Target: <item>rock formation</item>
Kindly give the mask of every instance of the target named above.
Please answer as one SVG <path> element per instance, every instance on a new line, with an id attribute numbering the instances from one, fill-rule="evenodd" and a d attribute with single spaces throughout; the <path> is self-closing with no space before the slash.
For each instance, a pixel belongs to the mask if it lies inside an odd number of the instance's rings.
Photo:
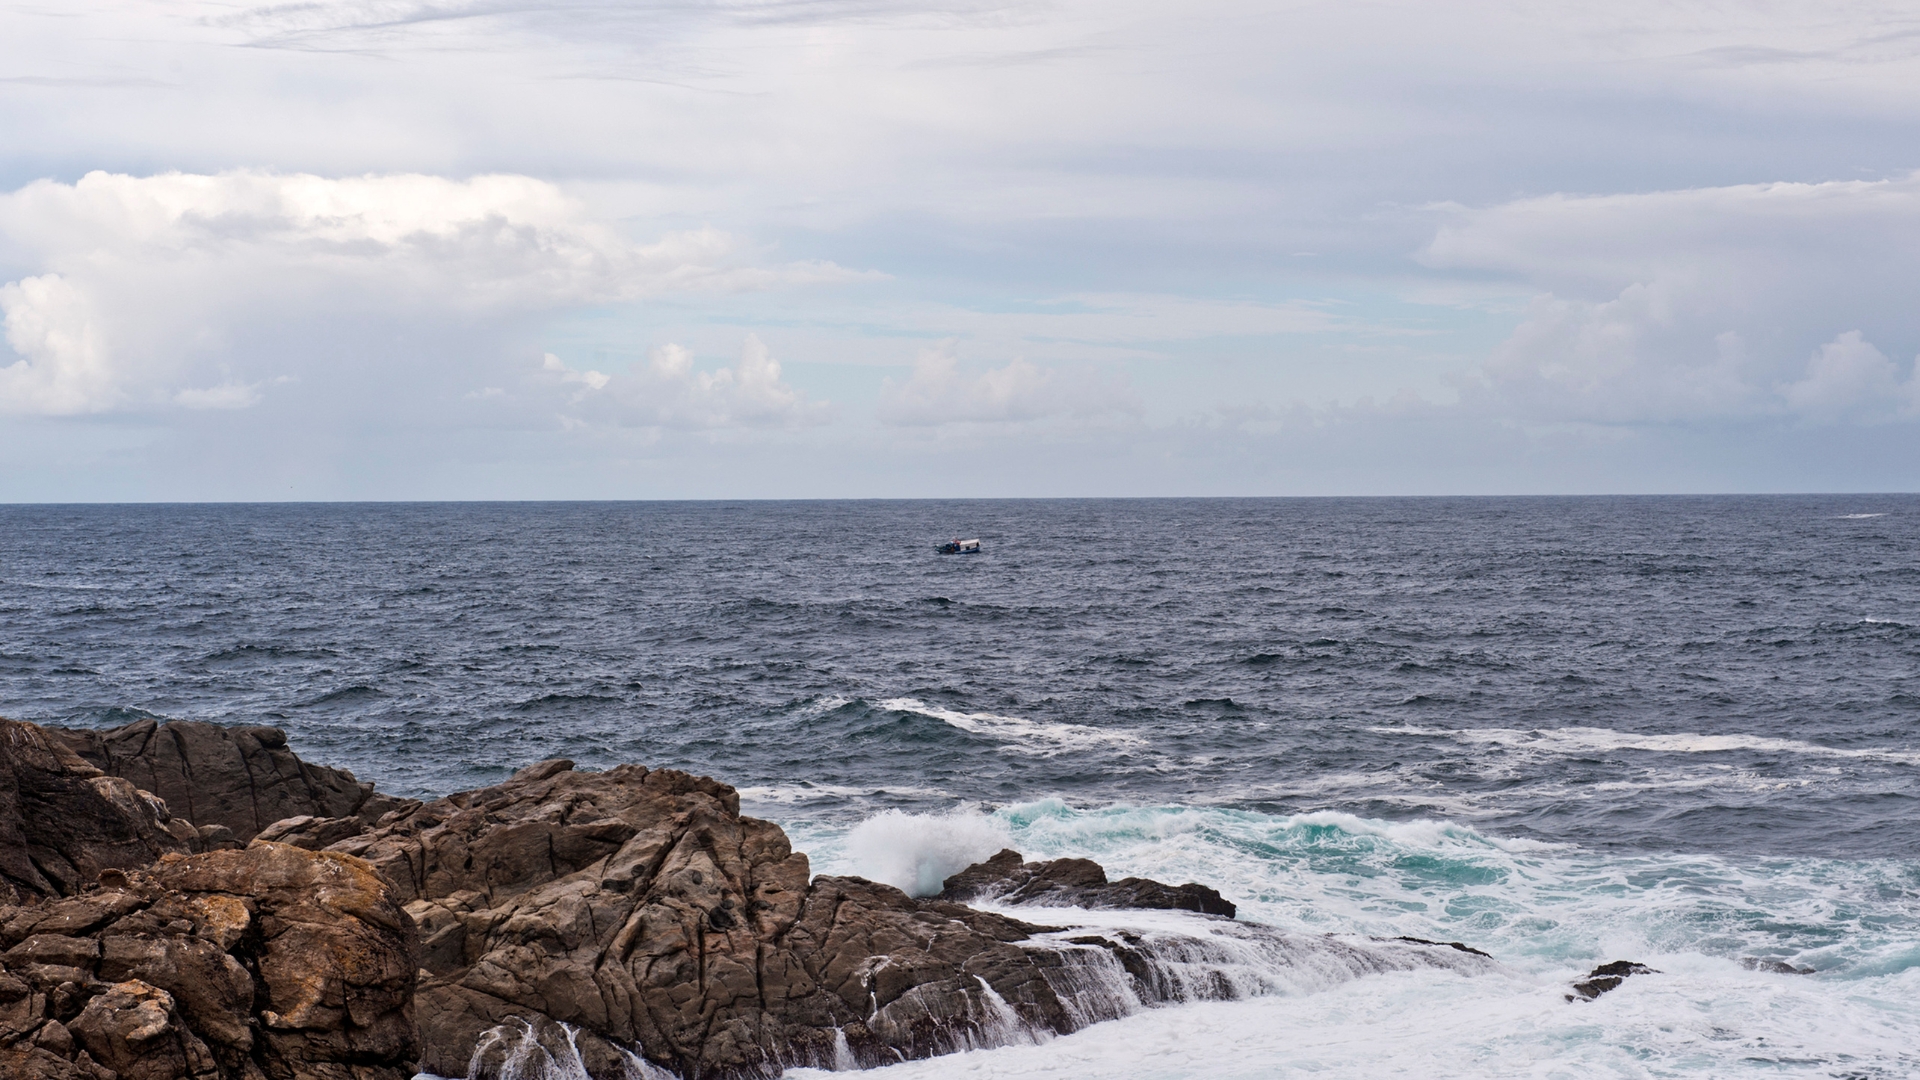
<path id="1" fill-rule="evenodd" d="M 198 832 L 186 822 L 174 822 L 163 803 L 146 795 L 124 779 L 110 777 L 77 756 L 47 730 L 28 723 L 0 719 L 0 905 L 70 895 L 107 869 L 130 869 L 148 865 L 164 853 L 185 853 Z"/>
<path id="2" fill-rule="evenodd" d="M 1583 979 L 1572 984 L 1575 994 L 1566 996 L 1568 1001 L 1591 1000 L 1619 987 L 1630 975 L 1659 973 L 1654 969 L 1636 962 L 1616 961 L 1597 966 Z"/>
<path id="3" fill-rule="evenodd" d="M 1018 851 L 1006 850 L 945 880 L 941 899 L 959 902 L 994 900 L 1011 904 L 1109 909 L 1155 909 L 1184 910 L 1233 918 L 1237 908 L 1212 888 L 1191 882 L 1173 888 L 1148 879 L 1131 877 L 1108 883 L 1103 867 L 1089 859 L 1067 858 L 1037 863 L 1024 863 Z"/>
<path id="4" fill-rule="evenodd" d="M 1384 946 L 1287 935 L 1230 921 L 1232 906 L 1204 885 L 1172 887 L 1138 878 L 1109 883 L 1099 865 L 1081 859 L 1027 864 L 1010 851 L 953 876 L 941 897 L 917 899 L 889 886 L 849 877 L 818 877 L 775 825 L 740 815 L 735 791 L 710 779 L 631 765 L 582 774 L 560 759 L 525 768 L 505 783 L 390 814 L 370 829 L 350 818 L 284 822 L 262 834 L 288 843 L 328 849 L 363 857 L 395 881 L 422 933 L 424 971 L 418 999 L 424 1039 L 422 1069 L 484 1080 L 506 1075 L 508 1060 L 533 1052 L 574 1056 L 591 1077 L 625 1077 L 648 1061 L 690 1079 L 775 1075 L 787 1066 L 863 1067 L 1074 1030 L 1157 1002 L 1232 998 L 1285 987 L 1224 971 L 1300 966 L 1320 980 L 1432 965 L 1482 971 L 1485 955 L 1398 941 Z M 1027 907 L 1038 919 L 1076 908 L 1153 908 L 1196 913 L 1193 925 L 1175 931 L 1051 926 L 958 903 L 962 895 Z"/>
<path id="5" fill-rule="evenodd" d="M 295 816 L 360 817 L 370 823 L 402 802 L 376 792 L 372 784 L 357 781 L 350 772 L 306 763 L 290 751 L 284 731 L 266 726 L 226 727 L 205 722 L 141 720 L 111 730 L 59 729 L 52 731 L 77 755 L 110 776 L 120 777 L 164 800 L 172 813 L 203 829 L 228 829 L 232 840 L 244 845 L 270 824 Z"/>
<path id="6" fill-rule="evenodd" d="M 19 897 L 57 899 L 0 913 L 0 1056 L 0 1075 L 99 1080 L 388 1080 L 410 1067 L 477 1080 L 505 1080 L 544 1055 L 597 1080 L 675 1073 L 688 1080 L 774 1076 L 789 1066 L 863 1067 L 1072 1031 L 1156 1004 L 1308 989 L 1372 972 L 1431 967 L 1486 971 L 1491 958 L 1460 944 L 1297 935 L 1233 921 L 1234 906 L 1209 887 L 1128 878 L 1110 883 L 1100 865 L 1080 858 L 1030 863 L 1008 850 L 947 879 L 942 895 L 923 899 L 857 877 L 817 877 L 776 825 L 741 815 L 736 791 L 709 778 L 633 765 L 583 774 L 563 760 L 538 763 L 501 784 L 424 803 L 381 796 L 345 773 L 301 763 L 276 729 L 142 722 L 112 731 L 47 733 L 23 724 L 8 729 L 25 749 L 1 761 L 0 830 L 13 820 L 32 857 L 0 866 Z M 84 827 L 54 828 L 50 807 L 84 803 Z M 174 792 L 172 808 L 134 785 Z"/>
<path id="7" fill-rule="evenodd" d="M 223 826 L 203 830 L 169 812 L 163 801 L 85 761 L 59 735 L 31 724 L 0 720 L 0 1077 L 17 1080 L 400 1080 L 410 1075 L 419 1044 L 411 1007 L 418 952 L 417 933 L 386 882 L 360 859 L 272 844 L 187 856 L 221 834 L 224 847 L 236 848 Z"/>
<path id="8" fill-rule="evenodd" d="M 272 844 L 189 856 L 168 854 L 146 871 L 105 870 L 99 885 L 64 899 L 0 910 L 0 1073 L 12 1080 L 406 1080 L 419 1050 L 412 1004 L 419 941 L 390 886 L 360 859 Z"/>

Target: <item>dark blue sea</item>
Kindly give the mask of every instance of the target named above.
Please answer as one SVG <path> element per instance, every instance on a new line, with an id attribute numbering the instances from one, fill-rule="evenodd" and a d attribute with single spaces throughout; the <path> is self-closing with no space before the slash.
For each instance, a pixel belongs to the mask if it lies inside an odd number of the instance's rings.
<path id="1" fill-rule="evenodd" d="M 903 1076 L 1920 1076 L 1920 496 L 1799 497 L 45 506 L 0 507 L 0 714 L 44 723 L 109 726 L 146 715 L 283 726 L 297 751 L 403 795 L 439 794 L 492 782 L 547 756 L 598 768 L 626 760 L 711 774 L 740 787 L 747 811 L 782 822 L 821 871 L 858 872 L 917 891 L 1007 843 L 1035 856 L 1087 855 L 1120 872 L 1214 883 L 1251 919 L 1299 929 L 1464 940 L 1496 954 L 1506 974 L 1394 973 L 1250 1000 L 1156 1010 L 1074 1036 L 885 1070 Z M 1662 970 L 1594 1003 L 1566 1004 L 1565 980 L 1610 959 L 1639 959 Z M 981 538 L 980 555 L 936 555 L 951 537 Z"/>

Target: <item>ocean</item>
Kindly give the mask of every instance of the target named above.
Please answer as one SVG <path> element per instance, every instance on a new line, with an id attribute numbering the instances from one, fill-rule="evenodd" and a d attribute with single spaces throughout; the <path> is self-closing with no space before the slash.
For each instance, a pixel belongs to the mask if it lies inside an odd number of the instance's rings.
<path id="1" fill-rule="evenodd" d="M 58 725 L 110 725 L 150 716 L 280 725 L 305 759 L 346 767 L 394 794 L 432 795 L 486 784 L 540 758 L 567 757 L 590 769 L 628 760 L 710 774 L 739 787 L 745 811 L 783 824 L 819 872 L 859 873 L 918 892 L 1005 845 L 1035 857 L 1088 856 L 1121 874 L 1213 884 L 1249 919 L 1305 933 L 1456 939 L 1495 955 L 1496 973 L 1397 972 L 1359 977 L 1281 968 L 1243 972 L 1251 997 L 1151 1009 L 1077 1033 L 876 1070 L 897 1077 L 1908 1077 L 1920 1068 L 1920 496 L 45 506 L 0 507 L 0 715 Z M 1567 983 L 1597 964 L 1624 958 L 1658 969 L 1595 1001 L 1567 1002 Z M 935 555 L 938 542 L 978 536 L 980 555 Z"/>

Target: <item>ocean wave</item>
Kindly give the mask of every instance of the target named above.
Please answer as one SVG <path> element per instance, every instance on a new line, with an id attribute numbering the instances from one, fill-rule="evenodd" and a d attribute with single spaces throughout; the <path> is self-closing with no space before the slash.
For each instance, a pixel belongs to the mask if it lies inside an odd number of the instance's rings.
<path id="1" fill-rule="evenodd" d="M 1692 754 L 1750 751 L 1890 761 L 1905 764 L 1920 764 L 1920 752 L 1902 750 L 1838 748 L 1792 740 L 1750 735 L 1648 734 L 1587 727 L 1544 728 L 1531 730 L 1491 728 L 1449 729 L 1405 726 L 1368 728 L 1375 734 L 1448 739 L 1475 745 L 1491 745 L 1565 755 L 1583 752 L 1634 751 Z"/>
<path id="2" fill-rule="evenodd" d="M 1365 943 L 1398 936 L 1461 941 L 1494 954 L 1501 967 L 1472 981 L 1449 971 L 1387 971 L 1350 982 L 1313 969 L 1311 957 L 1239 964 L 1235 975 L 1281 996 L 1150 1009 L 1036 1046 L 1002 1048 L 877 1070 L 892 1080 L 956 1077 L 1269 1077 L 1299 1071 L 1336 1075 L 1528 1076 L 1569 1074 L 1723 1076 L 1763 1069 L 1773 1076 L 1910 1075 L 1919 1064 L 1920 913 L 1912 909 L 1920 863 L 1896 860 L 1738 859 L 1669 853 L 1606 853 L 1495 835 L 1460 822 L 1427 818 L 1393 821 L 1332 811 L 1279 815 L 1216 807 L 1159 806 L 1076 807 L 1060 799 L 1039 799 L 986 814 L 972 809 L 939 816 L 879 815 L 860 826 L 897 865 L 942 852 L 941 866 L 914 865 L 928 886 L 948 867 L 1004 841 L 1031 859 L 1073 856 L 1096 858 L 1110 874 L 1210 883 L 1241 907 L 1241 920 L 1266 924 L 1300 940 Z M 1592 1003 L 1567 1003 L 1566 984 L 1598 963 L 1618 959 L 1645 961 L 1660 972 Z M 1058 921 L 1191 936 L 1196 918 L 1179 913 L 1049 912 Z M 822 872 L 856 872 L 874 865 L 872 854 L 851 851 L 846 833 L 810 851 Z M 1812 977 L 1755 970 L 1755 957 L 1816 969 Z"/>
<path id="3" fill-rule="evenodd" d="M 887 711 L 911 713 L 938 720 L 956 729 L 1007 743 L 1010 751 L 1049 756 L 1071 750 L 1098 747 L 1137 747 L 1146 745 L 1146 740 L 1135 734 L 1070 723 L 1038 721 L 1000 714 L 981 712 L 966 713 L 932 706 L 913 698 L 894 698 L 877 701 L 877 707 Z"/>
<path id="4" fill-rule="evenodd" d="M 1560 984 L 1522 976 L 1467 978 L 1438 970 L 1385 973 L 1309 995 L 1212 1002 L 1148 1011 L 1031 1046 L 1011 1046 L 888 1066 L 861 1074 L 877 1080 L 1056 1080 L 1065 1076 L 1081 1080 L 1269 1080 L 1282 1076 L 1361 1077 L 1415 1076 L 1445 1080 L 1579 1076 L 1861 1078 L 1888 1080 L 1920 1072 L 1909 1008 L 1872 1009 L 1813 980 L 1745 974 L 1729 966 L 1707 970 L 1679 969 L 1629 983 L 1597 1002 L 1567 1003 Z M 826 1071 L 798 1068 L 784 1074 L 792 1080 L 826 1080 Z"/>
<path id="5" fill-rule="evenodd" d="M 1875 513 L 1854 513 L 1838 515 L 1836 519 L 1845 520 L 1856 520 L 1876 518 L 1887 516 L 1885 512 L 1877 512 Z"/>
<path id="6" fill-rule="evenodd" d="M 347 705 L 384 698 L 386 694 L 378 688 L 363 684 L 356 684 L 326 693 L 301 703 L 304 707 Z"/>

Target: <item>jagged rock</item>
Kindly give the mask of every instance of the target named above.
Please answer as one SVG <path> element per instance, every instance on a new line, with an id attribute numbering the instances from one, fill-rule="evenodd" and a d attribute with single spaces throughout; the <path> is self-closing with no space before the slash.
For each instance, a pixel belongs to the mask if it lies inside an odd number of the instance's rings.
<path id="1" fill-rule="evenodd" d="M 1256 964 L 1310 966 L 1315 977 L 1432 967 L 1483 971 L 1485 954 L 1395 942 L 1383 947 L 1286 934 L 1221 918 L 1194 923 L 1194 932 L 1069 931 L 849 877 L 815 877 L 778 827 L 740 814 L 734 789 L 707 778 L 631 765 L 586 774 L 559 759 L 531 766 L 503 784 L 422 804 L 327 849 L 362 856 L 394 881 L 423 937 L 419 1008 L 426 1071 L 492 1080 L 524 1072 L 527 1061 L 551 1056 L 559 1074 L 625 1079 L 645 1060 L 691 1079 L 776 1075 L 790 1066 L 862 1067 L 1078 1029 L 1159 1001 L 1225 999 L 1286 988 L 1224 972 Z M 1161 908 L 1232 910 L 1210 890 L 1131 879 L 1110 884 L 1096 863 L 1038 864 L 1019 881 L 1047 900 L 1110 907 L 1138 898 Z M 1010 861 L 1004 857 L 972 880 L 1004 880 Z M 289 838 L 309 835 L 325 823 L 307 822 L 282 828 Z"/>
<path id="2" fill-rule="evenodd" d="M 259 833 L 255 840 L 284 843 L 310 850 L 318 850 L 365 832 L 368 826 L 357 817 L 325 818 L 303 815 L 278 821 L 268 826 Z"/>
<path id="3" fill-rule="evenodd" d="M 1108 883 L 1103 867 L 1091 860 L 1070 858 L 1026 864 L 1018 852 L 1007 849 L 944 880 L 940 899 L 961 902 L 988 900 L 1018 905 L 1185 910 L 1234 918 L 1237 908 L 1211 888 L 1191 882 L 1175 887 L 1135 876 Z"/>
<path id="4" fill-rule="evenodd" d="M 1427 946 L 1445 947 L 1473 955 L 1492 959 L 1491 954 L 1457 941 L 1440 941 L 1409 936 L 1399 936 L 1392 938 L 1375 938 L 1374 940 L 1387 940 L 1403 942 Z"/>
<path id="5" fill-rule="evenodd" d="M 231 839 L 244 844 L 269 825 L 291 816 L 356 817 L 370 823 L 405 802 L 376 792 L 371 784 L 357 781 L 350 772 L 306 763 L 289 751 L 284 731 L 266 726 L 229 727 L 196 721 L 142 719 L 111 730 L 47 729 L 72 751 L 108 775 L 120 777 L 164 800 L 172 814 L 202 828 L 221 827 L 231 831 Z M 220 840 L 213 840 L 206 849 L 218 849 Z"/>
<path id="6" fill-rule="evenodd" d="M 412 1065 L 480 1080 L 519 1075 L 537 1056 L 564 1057 L 560 1072 L 608 1080 L 646 1074 L 643 1058 L 692 1080 L 773 1075 L 794 1064 L 854 1068 L 1079 1028 L 1160 1001 L 1224 999 L 1287 989 L 1257 971 L 1310 968 L 1314 979 L 1432 966 L 1481 971 L 1486 954 L 1407 940 L 1374 946 L 1232 922 L 1233 906 L 1209 888 L 1130 879 L 1114 882 L 1087 859 L 1027 864 L 1011 850 L 955 876 L 942 897 L 921 899 L 856 877 L 810 877 L 810 866 L 775 825 L 739 815 L 738 794 L 710 778 L 631 765 L 585 775 L 563 760 L 538 763 L 500 785 L 425 803 L 378 796 L 346 774 L 299 763 L 277 731 L 144 722 L 106 733 L 66 733 L 70 745 L 187 801 L 193 823 L 128 782 L 56 752 L 54 774 L 79 779 L 124 817 L 145 811 L 147 850 L 74 868 L 73 882 L 97 873 L 99 886 L 62 900 L 0 912 L 0 1065 L 23 1077 L 175 1080 L 390 1080 Z M 1136 932 L 1121 925 L 1060 929 L 965 906 L 959 896 L 1051 909 L 1149 907 L 1228 916 Z"/>
<path id="7" fill-rule="evenodd" d="M 776 1072 L 785 1064 L 832 1064 L 838 1031 L 847 1044 L 838 1051 L 870 1063 L 949 1050 L 994 1013 L 993 994 L 1034 1023 L 1064 1030 L 1071 1022 L 1036 968 L 1046 962 L 1007 945 L 1043 928 L 951 904 L 913 900 L 898 890 L 856 879 L 822 878 L 809 885 L 809 864 L 771 823 L 739 816 L 735 791 L 710 779 L 631 765 L 586 775 L 557 760 L 529 767 L 504 784 L 431 802 L 331 848 L 363 856 L 396 882 L 425 938 L 420 1005 L 427 1070 L 459 1075 L 490 1031 L 516 1020 L 530 1030 L 549 1020 L 582 1027 L 581 1053 L 616 1063 L 628 1047 L 691 1078 Z"/>
<path id="8" fill-rule="evenodd" d="M 0 1076 L 57 1080 L 400 1080 L 410 1077 L 419 1046 L 412 1008 L 418 937 L 388 884 L 366 862 L 336 853 L 314 853 L 280 844 L 258 843 L 248 848 L 188 856 L 169 854 L 147 870 L 103 872 L 100 885 L 72 897 L 0 910 Z"/>
<path id="9" fill-rule="evenodd" d="M 810 866 L 775 825 L 739 815 L 737 793 L 712 779 L 628 765 L 599 773 L 575 773 L 567 761 L 530 766 L 502 785 L 427 803 L 329 848 L 362 856 L 395 881 L 421 929 L 425 972 L 418 998 L 425 1044 L 422 1068 L 449 1074 L 466 1073 L 476 1045 L 478 1077 L 517 1052 L 503 1029 L 525 1039 L 551 1038 L 550 1021 L 582 1028 L 572 1040 L 594 1076 L 618 1076 L 617 1063 L 634 1051 L 689 1078 L 772 1074 L 789 1065 L 875 1064 L 990 1042 L 991 1027 L 1073 1031 L 1090 1019 L 1064 1004 L 1054 986 L 1073 951 L 1019 946 L 1050 928 L 853 878 L 809 878 Z"/>
<path id="10" fill-rule="evenodd" d="M 1587 977 L 1571 985 L 1576 994 L 1567 996 L 1568 1001 L 1581 1000 L 1592 1000 L 1618 987 L 1631 975 L 1659 973 L 1654 969 L 1636 962 L 1616 961 L 1595 967 Z"/>
<path id="11" fill-rule="evenodd" d="M 71 895 L 108 868 L 141 868 L 168 852 L 185 853 L 190 845 L 169 831 L 170 819 L 166 806 L 122 778 L 110 777 L 72 752 L 64 742 L 35 724 L 0 719 L 0 904 Z"/>

